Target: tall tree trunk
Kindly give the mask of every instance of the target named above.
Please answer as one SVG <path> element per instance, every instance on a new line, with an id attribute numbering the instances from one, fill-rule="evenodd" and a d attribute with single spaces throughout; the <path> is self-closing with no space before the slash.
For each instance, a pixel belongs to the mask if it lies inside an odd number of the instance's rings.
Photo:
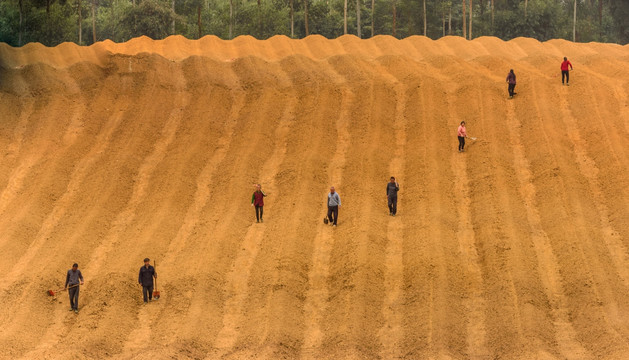
<path id="1" fill-rule="evenodd" d="M 305 27 L 305 35 L 308 36 L 309 36 L 309 32 L 308 13 L 308 0 L 303 0 L 304 4 L 304 9 Z"/>
<path id="2" fill-rule="evenodd" d="M 392 29 L 392 36 L 395 37 L 396 37 L 396 0 L 393 0 L 392 4 L 393 6 L 393 10 Z"/>
<path id="3" fill-rule="evenodd" d="M 229 39 L 232 39 L 233 37 L 233 0 L 230 0 L 229 5 L 230 3 L 229 16 Z"/>
<path id="4" fill-rule="evenodd" d="M 494 0 L 491 0 L 491 24 L 492 34 L 493 36 L 494 30 L 493 32 L 494 26 Z"/>
<path id="5" fill-rule="evenodd" d="M 527 10 L 528 0 L 525 0 L 524 3 L 524 15 L 526 19 L 527 16 Z"/>
<path id="6" fill-rule="evenodd" d="M 371 37 L 374 37 L 375 25 L 374 17 L 375 5 L 375 0 L 372 0 L 371 13 Z"/>
<path id="7" fill-rule="evenodd" d="M 466 9 L 467 5 L 466 0 L 463 0 L 462 3 L 462 20 L 463 36 L 466 40 L 467 38 L 467 33 L 466 14 Z"/>
<path id="8" fill-rule="evenodd" d="M 473 0 L 468 0 L 470 1 L 469 14 L 469 40 L 472 40 L 472 25 L 473 13 L 473 9 L 472 4 Z"/>
<path id="9" fill-rule="evenodd" d="M 50 12 L 50 4 L 51 0 L 46 0 L 46 40 L 47 44 L 46 45 L 50 46 L 51 44 L 51 40 L 52 36 L 51 35 L 51 31 L 52 25 L 51 27 Z"/>
<path id="10" fill-rule="evenodd" d="M 426 0 L 423 0 L 423 35 L 426 36 L 427 34 L 427 24 L 426 7 Z"/>
<path id="11" fill-rule="evenodd" d="M 445 37 L 446 33 L 445 26 L 445 11 L 443 11 L 442 14 L 442 37 Z"/>
<path id="12" fill-rule="evenodd" d="M 452 35 L 452 8 L 451 4 L 449 8 L 448 25 L 448 35 Z"/>
<path id="13" fill-rule="evenodd" d="M 348 0 L 344 0 L 344 35 L 348 34 L 347 33 L 347 14 Z"/>
<path id="14" fill-rule="evenodd" d="M 202 31 L 201 12 L 201 4 L 199 4 L 197 8 L 197 15 L 198 35 L 198 39 L 200 39 L 202 35 Z"/>
<path id="15" fill-rule="evenodd" d="M 22 44 L 22 34 L 23 14 L 23 0 L 19 0 L 19 20 L 18 39 L 18 46 L 21 46 Z"/>
<path id="16" fill-rule="evenodd" d="M 577 6 L 577 2 L 578 1 L 574 0 L 574 7 L 573 24 L 573 42 L 576 42 L 576 20 L 577 14 L 576 16 Z"/>
<path id="17" fill-rule="evenodd" d="M 602 41 L 603 39 L 602 17 L 603 7 L 603 0 L 598 0 L 598 7 L 599 25 L 599 40 Z"/>
<path id="18" fill-rule="evenodd" d="M 81 5 L 81 0 L 78 0 L 78 37 L 79 45 L 83 44 L 82 43 L 82 24 Z"/>
<path id="19" fill-rule="evenodd" d="M 261 39 L 262 37 L 262 20 L 261 22 L 262 15 L 261 4 L 261 0 L 257 0 L 258 18 L 258 39 Z"/>
<path id="20" fill-rule="evenodd" d="M 361 25 L 361 13 L 360 0 L 356 0 L 356 4 L 357 20 L 357 34 L 358 38 L 362 38 Z"/>
<path id="21" fill-rule="evenodd" d="M 93 43 L 96 43 L 96 34 L 95 17 L 95 11 L 96 3 L 95 5 L 96 0 L 92 0 L 92 17 Z"/>
<path id="22" fill-rule="evenodd" d="M 290 0 L 290 18 L 291 34 L 291 38 L 294 38 L 294 0 Z"/>
<path id="23" fill-rule="evenodd" d="M 175 19 L 173 18 L 171 26 L 171 31 L 172 35 L 175 35 Z M 172 0 L 172 11 L 174 15 L 175 13 L 175 0 Z"/>

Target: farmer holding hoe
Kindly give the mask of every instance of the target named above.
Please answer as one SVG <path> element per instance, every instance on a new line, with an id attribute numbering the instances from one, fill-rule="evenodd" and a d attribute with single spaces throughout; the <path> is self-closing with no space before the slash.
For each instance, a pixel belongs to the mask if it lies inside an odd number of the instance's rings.
<path id="1" fill-rule="evenodd" d="M 80 270 L 78 270 L 78 264 L 74 263 L 71 269 L 67 271 L 66 282 L 65 281 L 64 291 L 68 290 L 70 302 L 70 311 L 74 311 L 77 315 L 78 313 L 79 286 L 84 284 L 84 280 Z"/>

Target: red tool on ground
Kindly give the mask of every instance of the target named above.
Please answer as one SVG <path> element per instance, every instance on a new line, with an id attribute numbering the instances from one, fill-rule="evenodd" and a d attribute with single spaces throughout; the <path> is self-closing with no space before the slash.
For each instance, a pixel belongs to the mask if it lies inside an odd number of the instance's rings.
<path id="1" fill-rule="evenodd" d="M 157 280 L 156 277 L 154 281 L 155 283 L 155 288 L 152 296 L 154 300 L 156 300 L 160 298 L 160 293 L 157 289 Z M 154 267 L 156 270 L 156 260 L 154 260 Z"/>
<path id="2" fill-rule="evenodd" d="M 55 290 L 48 290 L 47 292 L 49 296 L 56 296 L 58 292 L 65 290 L 65 289 L 61 288 L 63 289 Z M 69 286 L 68 289 L 71 288 L 72 288 L 80 285 L 78 284 L 74 284 L 76 285 Z"/>

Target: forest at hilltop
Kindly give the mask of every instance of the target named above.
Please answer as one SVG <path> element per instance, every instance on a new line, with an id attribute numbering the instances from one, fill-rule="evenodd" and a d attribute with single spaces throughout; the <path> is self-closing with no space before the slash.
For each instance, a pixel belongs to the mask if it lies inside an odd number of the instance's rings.
<path id="1" fill-rule="evenodd" d="M 250 35 L 258 39 L 265 39 L 278 34 L 299 39 L 314 33 L 334 39 L 345 34 L 353 34 L 360 38 L 367 38 L 379 35 L 391 35 L 397 38 L 422 35 L 435 39 L 448 35 L 457 35 L 470 39 L 482 36 L 495 36 L 504 40 L 520 37 L 529 37 L 543 41 L 551 39 L 565 39 L 581 42 L 610 42 L 624 44 L 629 42 L 629 1 L 616 0 L 326 0 L 51 0 L 1 0 L 0 5 L 0 41 L 13 46 L 21 46 L 30 42 L 39 42 L 50 47 L 67 41 L 87 45 L 107 39 L 120 43 L 143 35 L 156 39 L 162 39 L 170 35 L 182 35 L 190 39 L 196 39 L 206 35 L 215 35 L 223 39 L 231 39 L 241 35 Z"/>

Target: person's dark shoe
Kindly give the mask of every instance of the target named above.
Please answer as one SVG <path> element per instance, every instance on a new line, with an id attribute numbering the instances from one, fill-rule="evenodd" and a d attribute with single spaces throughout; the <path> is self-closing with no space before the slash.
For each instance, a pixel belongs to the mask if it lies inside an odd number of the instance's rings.
<path id="1" fill-rule="evenodd" d="M 569 83 L 566 83 L 566 86 L 569 86 Z"/>
<path id="2" fill-rule="evenodd" d="M 261 222 L 259 221 L 261 220 L 256 220 L 257 223 Z"/>
<path id="3" fill-rule="evenodd" d="M 260 219 L 260 222 L 263 223 L 263 219 Z"/>

